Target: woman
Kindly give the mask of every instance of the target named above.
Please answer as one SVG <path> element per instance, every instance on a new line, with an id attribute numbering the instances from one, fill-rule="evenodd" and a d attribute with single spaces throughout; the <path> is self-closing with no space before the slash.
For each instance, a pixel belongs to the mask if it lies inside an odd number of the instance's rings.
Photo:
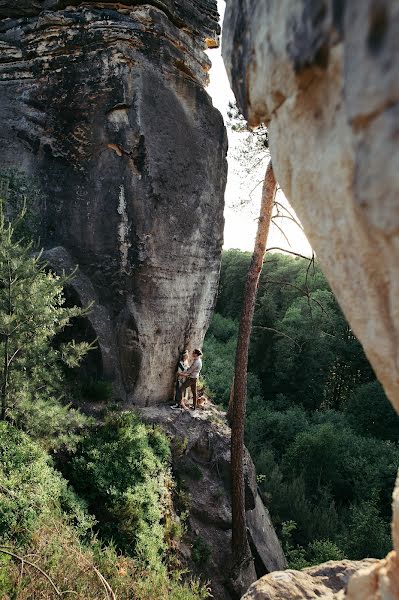
<path id="1" fill-rule="evenodd" d="M 183 382 L 180 377 L 181 373 L 185 372 L 189 366 L 189 354 L 187 350 L 181 353 L 179 361 L 177 367 L 176 379 L 175 394 L 175 404 L 170 407 L 174 409 L 180 408 L 188 411 L 188 407 L 185 402 L 187 395 L 187 391 L 185 391 L 181 398 L 179 402 L 179 389 Z"/>

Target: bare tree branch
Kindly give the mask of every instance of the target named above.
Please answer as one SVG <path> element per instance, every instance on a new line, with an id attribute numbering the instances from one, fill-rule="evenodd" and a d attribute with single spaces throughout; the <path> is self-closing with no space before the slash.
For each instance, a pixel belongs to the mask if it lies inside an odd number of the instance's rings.
<path id="1" fill-rule="evenodd" d="M 293 220 L 297 222 L 298 226 L 303 230 L 303 228 L 299 221 L 296 218 L 292 212 L 285 206 L 280 202 L 276 200 L 275 201 L 275 205 L 279 207 L 287 213 Z"/>
<path id="2" fill-rule="evenodd" d="M 322 304 L 311 295 L 310 292 L 301 287 L 286 281 L 282 280 L 275 280 L 267 279 L 263 281 L 265 282 L 263 283 L 270 283 L 284 285 L 291 287 L 300 291 L 311 300 L 317 304 L 321 309 L 323 313 L 326 312 Z"/>
<path id="3" fill-rule="evenodd" d="M 285 337 L 292 341 L 301 351 L 303 346 L 299 344 L 296 340 L 287 334 L 283 332 L 273 328 L 264 326 L 253 326 L 254 329 L 263 329 L 274 332 L 277 334 Z"/>
<path id="4" fill-rule="evenodd" d="M 285 239 L 288 245 L 291 247 L 291 244 L 288 239 L 286 235 L 280 226 L 274 221 L 274 217 L 273 216 L 271 220 L 273 224 L 273 225 L 278 228 L 281 233 Z"/>
<path id="5" fill-rule="evenodd" d="M 275 218 L 291 220 L 292 221 L 303 231 L 303 229 L 299 222 L 294 218 L 289 215 L 285 215 L 278 213 L 275 215 L 273 215 L 272 219 L 274 220 Z"/>
<path id="6" fill-rule="evenodd" d="M 26 564 L 38 570 L 49 582 L 53 588 L 58 597 L 62 599 L 62 593 L 58 589 L 51 577 L 37 565 L 14 553 L 8 550 L 4 549 L 4 547 L 0 547 L 0 552 L 1 552 L 10 556 L 17 560 L 19 560 L 22 564 Z"/>
<path id="7" fill-rule="evenodd" d="M 302 258 L 306 260 L 310 260 L 310 257 L 307 257 L 299 253 L 289 250 L 279 247 L 271 247 L 266 249 L 266 252 L 275 251 L 280 251 L 286 253 Z"/>

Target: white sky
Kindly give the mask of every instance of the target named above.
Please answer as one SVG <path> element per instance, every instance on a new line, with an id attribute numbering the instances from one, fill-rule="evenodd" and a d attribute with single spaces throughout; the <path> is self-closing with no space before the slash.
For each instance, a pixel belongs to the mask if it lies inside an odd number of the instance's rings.
<path id="1" fill-rule="evenodd" d="M 239 133 L 228 130 L 229 144 L 228 163 L 229 167 L 226 194 L 224 248 L 238 248 L 244 250 L 252 250 L 256 232 L 257 222 L 256 218 L 259 209 L 261 185 L 251 194 L 251 201 L 248 202 L 250 191 L 261 181 L 266 168 L 267 159 L 252 176 L 248 177 L 240 164 L 234 156 L 235 149 L 241 145 L 246 133 Z M 229 83 L 221 55 L 220 48 L 209 50 L 207 54 L 212 62 L 212 67 L 210 71 L 210 83 L 207 90 L 212 98 L 214 106 L 218 108 L 226 123 L 228 103 L 234 101 L 234 96 Z M 292 221 L 285 219 L 277 219 L 279 224 L 290 244 L 276 226 L 272 225 L 267 246 L 289 249 L 307 256 L 311 256 L 311 248 L 305 236 L 298 227 Z M 277 200 L 289 208 L 290 212 L 295 214 L 284 195 L 279 190 Z M 218 0 L 218 9 L 223 23 L 225 4 L 224 0 Z M 239 206 L 243 202 L 247 203 L 245 207 Z"/>

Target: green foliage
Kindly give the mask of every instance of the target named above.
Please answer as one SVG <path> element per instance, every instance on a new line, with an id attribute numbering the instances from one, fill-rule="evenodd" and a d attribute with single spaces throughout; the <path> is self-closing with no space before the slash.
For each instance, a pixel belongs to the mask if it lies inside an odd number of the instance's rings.
<path id="1" fill-rule="evenodd" d="M 391 494 L 399 461 L 398 435 L 399 422 L 375 377 L 361 347 L 349 327 L 319 267 L 301 259 L 278 254 L 268 254 L 259 283 L 249 357 L 246 443 L 254 460 L 258 475 L 258 486 L 272 516 L 273 522 L 284 539 L 290 565 L 299 568 L 325 560 L 369 556 L 382 557 L 389 547 L 389 525 L 391 517 Z M 250 254 L 231 249 L 223 254 L 219 294 L 215 315 L 205 341 L 207 359 L 204 369 L 207 384 L 215 400 L 227 406 L 233 374 L 237 332 Z"/>
<path id="2" fill-rule="evenodd" d="M 97 600 L 103 596 L 103 587 L 98 572 L 105 577 L 118 598 L 132 598 L 133 589 L 135 600 L 153 600 L 158 597 L 167 600 L 205 600 L 208 596 L 207 589 L 199 581 L 190 579 L 177 569 L 167 569 L 162 566 L 159 556 L 157 564 L 146 567 L 141 560 L 122 555 L 112 542 L 105 544 L 90 532 L 96 520 L 87 512 L 86 505 L 52 466 L 52 462 L 44 450 L 27 435 L 6 422 L 0 422 L 0 545 L 18 555 L 34 562 L 52 578 L 62 593 L 67 591 L 79 600 Z M 38 597 L 48 598 L 53 597 L 53 591 L 47 579 L 25 563 L 22 578 L 19 562 L 0 552 L 0 597 L 27 600 Z M 166 443 L 160 441 L 161 437 L 158 431 L 154 429 L 149 446 L 158 458 L 165 455 Z M 142 505 L 136 504 L 138 510 L 142 510 Z"/>
<path id="3" fill-rule="evenodd" d="M 103 379 L 98 379 L 88 378 L 83 381 L 81 388 L 81 392 L 83 397 L 88 400 L 98 402 L 102 402 L 108 400 L 112 397 L 113 387 L 111 382 Z"/>
<path id="4" fill-rule="evenodd" d="M 93 519 L 87 514 L 85 505 L 73 492 L 68 486 L 66 481 L 55 471 L 47 454 L 25 434 L 5 422 L 0 422 L 0 539 L 4 542 L 16 541 L 20 544 L 27 543 L 40 523 L 45 517 L 54 516 L 72 521 L 82 535 L 93 526 Z"/>
<path id="5" fill-rule="evenodd" d="M 21 171 L 14 169 L 4 169 L 0 171 L 0 203 L 2 206 L 2 211 L 7 221 L 15 223 L 15 235 L 18 240 L 22 238 L 29 241 L 32 240 L 37 242 L 41 234 L 43 209 L 45 201 L 44 196 L 37 181 Z M 21 213 L 26 213 L 23 219 L 18 218 Z"/>
<path id="6" fill-rule="evenodd" d="M 331 560 L 338 561 L 344 560 L 346 557 L 344 552 L 333 542 L 327 539 L 328 540 L 316 540 L 310 544 L 308 552 L 310 563 L 314 565 L 320 564 Z"/>
<path id="7" fill-rule="evenodd" d="M 383 557 L 390 551 L 392 546 L 390 534 L 390 524 L 382 518 L 379 510 L 377 497 L 375 493 L 370 499 L 351 506 L 349 511 L 348 528 L 350 532 L 350 536 L 342 536 L 341 543 L 347 554 L 354 559 L 360 559 L 366 557 Z"/>
<path id="8" fill-rule="evenodd" d="M 345 554 L 335 543 L 328 539 L 314 541 L 309 544 L 306 549 L 299 545 L 293 546 L 293 534 L 297 528 L 296 522 L 291 520 L 282 523 L 281 536 L 283 546 L 289 568 L 299 570 L 314 565 L 320 564 L 331 560 L 340 561 L 346 558 Z"/>
<path id="9" fill-rule="evenodd" d="M 125 412 L 118 415 L 110 415 L 103 426 L 99 427 L 94 433 L 83 440 L 71 462 L 71 469 L 69 476 L 75 488 L 87 501 L 91 510 L 97 517 L 101 534 L 104 539 L 114 540 L 118 547 L 124 551 L 139 557 L 145 563 L 155 567 L 160 564 L 162 554 L 165 550 L 164 535 L 161 521 L 167 510 L 169 496 L 168 489 L 171 485 L 168 467 L 170 452 L 166 438 L 157 430 L 147 427 L 132 413 Z"/>
<path id="10" fill-rule="evenodd" d="M 202 567 L 205 568 L 209 562 L 211 554 L 211 548 L 207 543 L 202 537 L 198 536 L 195 540 L 193 544 L 191 555 L 193 561 Z"/>
<path id="11" fill-rule="evenodd" d="M 292 535 L 296 528 L 296 522 L 291 520 L 282 523 L 281 537 L 283 548 L 289 568 L 299 570 L 306 568 L 309 564 L 306 559 L 304 547 L 298 546 L 294 547 L 292 543 Z"/>
<path id="12" fill-rule="evenodd" d="M 186 456 L 182 456 L 176 463 L 174 469 L 175 472 L 179 477 L 193 479 L 191 480 L 199 481 L 203 479 L 203 474 L 201 470 L 197 464 L 193 462 L 190 458 Z"/>
<path id="13" fill-rule="evenodd" d="M 40 255 L 32 256 L 32 246 L 15 241 L 15 231 L 13 223 L 7 223 L 2 213 L 0 219 L 0 383 L 1 419 L 7 418 L 37 438 L 41 438 L 50 448 L 67 442 L 73 446 L 74 438 L 65 434 L 67 429 L 77 430 L 86 423 L 86 419 L 61 401 L 65 391 L 64 367 L 72 368 L 78 365 L 91 347 L 86 341 L 78 344 L 73 341 L 56 347 L 53 342 L 55 338 L 69 323 L 72 318 L 83 315 L 84 311 L 79 307 L 68 308 L 64 306 L 63 287 L 67 280 L 46 271 Z"/>
<path id="14" fill-rule="evenodd" d="M 355 390 L 349 400 L 346 408 L 346 412 L 349 422 L 353 428 L 361 434 L 396 441 L 399 439 L 399 420 L 397 415 L 392 406 L 389 402 L 379 382 L 375 381 L 363 385 Z"/>

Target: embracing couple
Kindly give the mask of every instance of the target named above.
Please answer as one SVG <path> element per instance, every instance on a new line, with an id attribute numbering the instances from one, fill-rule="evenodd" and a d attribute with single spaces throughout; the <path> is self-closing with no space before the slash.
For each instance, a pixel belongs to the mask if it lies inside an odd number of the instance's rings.
<path id="1" fill-rule="evenodd" d="M 186 410 L 189 408 L 183 400 L 186 389 L 191 388 L 193 399 L 193 410 L 197 410 L 197 388 L 198 380 L 202 366 L 202 359 L 201 361 L 202 352 L 198 349 L 193 349 L 192 356 L 193 359 L 190 366 L 188 366 L 188 352 L 186 351 L 182 354 L 179 361 L 177 374 L 178 378 L 176 388 L 176 404 L 170 408 L 178 408 Z"/>

